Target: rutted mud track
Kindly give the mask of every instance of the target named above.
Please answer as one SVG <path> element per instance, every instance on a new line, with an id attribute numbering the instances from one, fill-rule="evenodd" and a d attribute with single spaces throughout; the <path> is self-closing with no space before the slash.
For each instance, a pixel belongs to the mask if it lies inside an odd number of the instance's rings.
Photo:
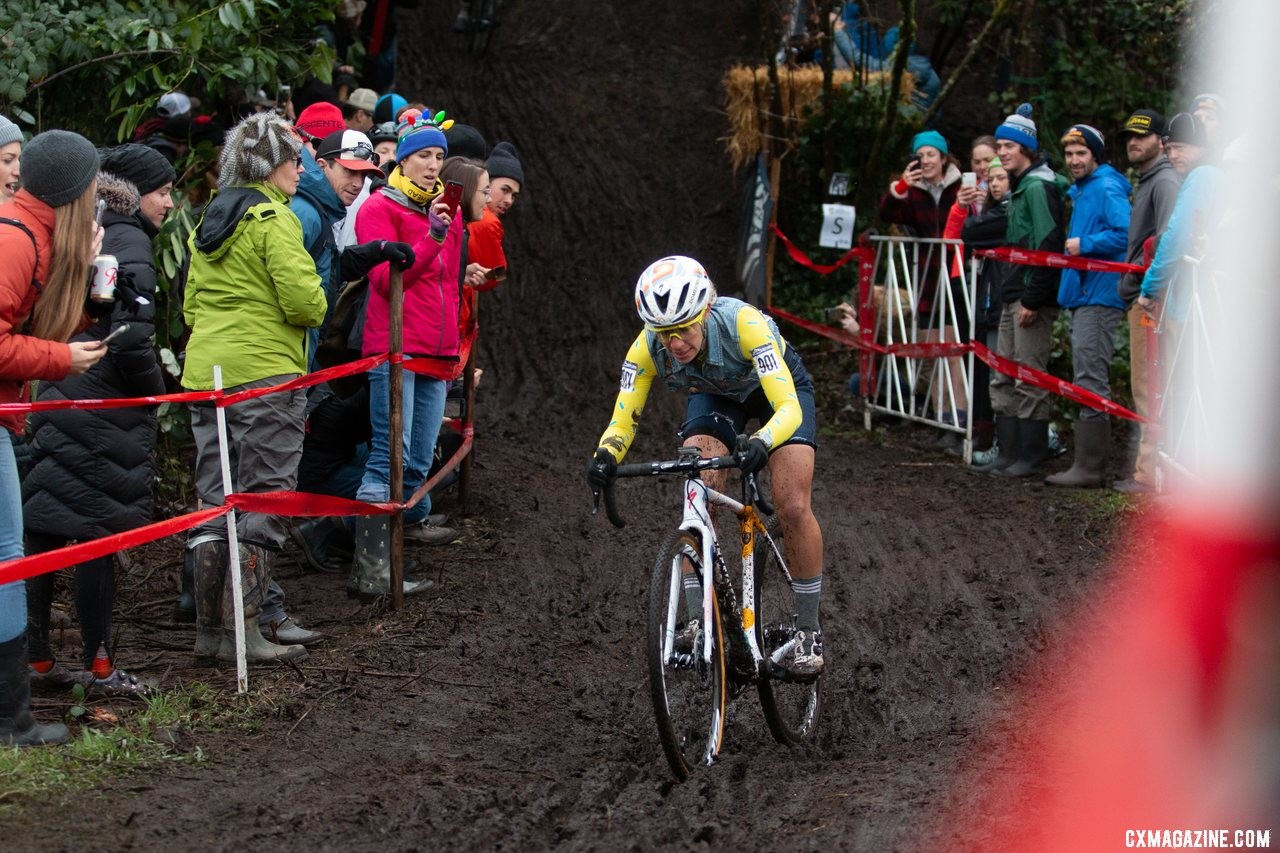
<path id="1" fill-rule="evenodd" d="M 265 722 L 258 731 L 194 734 L 208 761 L 202 768 L 174 765 L 58 806 L 27 809 L 9 835 L 34 848 L 240 848 L 253 843 L 280 849 L 545 848 L 747 847 L 882 849 L 909 846 L 934 807 L 954 796 L 948 788 L 989 717 L 1009 712 L 1000 700 L 1021 663 L 1043 645 L 1051 622 L 1094 581 L 1109 532 L 1092 525 L 1082 500 L 1024 483 L 979 482 L 951 460 L 910 451 L 905 441 L 823 437 L 813 501 L 826 532 L 824 624 L 831 659 L 820 735 L 808 749 L 788 750 L 772 742 L 751 692 L 733 705 L 724 760 L 687 784 L 673 785 L 656 743 L 640 641 L 652 549 L 675 515 L 672 487 L 632 481 L 618 491 L 630 525 L 621 532 L 590 516 L 580 470 L 605 420 L 621 355 L 635 328 L 628 297 L 635 273 L 658 254 L 679 250 L 702 258 L 720 280 L 730 281 L 738 188 L 722 157 L 719 78 L 729 62 L 756 56 L 754 4 L 515 2 L 489 58 L 482 64 L 460 53 L 444 7 L 406 14 L 401 33 L 401 89 L 519 147 L 529 183 L 508 225 L 513 281 L 481 304 L 484 368 L 474 494 L 462 544 L 412 553 L 440 574 L 441 593 L 390 616 L 347 602 L 338 577 L 302 574 L 290 555 L 281 569 L 294 613 L 331 637 L 301 669 L 263 673 Z M 175 544 L 144 549 L 136 575 L 153 572 L 149 588 L 129 590 L 135 602 L 159 601 L 121 618 L 121 660 L 145 660 L 168 680 L 199 678 L 230 687 L 227 673 L 189 666 L 190 630 L 169 625 L 162 576 L 177 562 Z M 661 392 L 645 419 L 635 458 L 671 452 L 678 402 Z"/>

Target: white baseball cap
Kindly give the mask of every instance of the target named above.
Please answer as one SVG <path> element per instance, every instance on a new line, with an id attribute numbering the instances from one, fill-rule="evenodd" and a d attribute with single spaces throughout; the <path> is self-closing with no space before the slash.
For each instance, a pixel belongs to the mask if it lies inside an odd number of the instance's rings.
<path id="1" fill-rule="evenodd" d="M 316 144 L 316 158 L 338 163 L 353 171 L 367 171 L 383 174 L 379 166 L 379 159 L 368 137 L 362 132 L 351 130 L 341 130 L 329 134 Z"/>
<path id="2" fill-rule="evenodd" d="M 173 91 L 165 94 L 160 97 L 157 107 L 157 112 L 161 117 L 170 118 L 185 115 L 190 113 L 192 106 L 190 98 L 185 94 L 179 91 Z"/>

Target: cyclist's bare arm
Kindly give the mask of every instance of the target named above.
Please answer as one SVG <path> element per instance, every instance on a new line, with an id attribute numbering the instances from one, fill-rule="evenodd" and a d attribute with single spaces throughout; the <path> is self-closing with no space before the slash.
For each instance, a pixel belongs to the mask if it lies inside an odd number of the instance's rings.
<path id="1" fill-rule="evenodd" d="M 598 446 L 604 448 L 619 462 L 624 458 L 637 433 L 639 420 L 657 370 L 647 345 L 646 332 L 642 329 L 629 348 L 622 367 L 619 390 L 610 422 L 599 441 Z"/>

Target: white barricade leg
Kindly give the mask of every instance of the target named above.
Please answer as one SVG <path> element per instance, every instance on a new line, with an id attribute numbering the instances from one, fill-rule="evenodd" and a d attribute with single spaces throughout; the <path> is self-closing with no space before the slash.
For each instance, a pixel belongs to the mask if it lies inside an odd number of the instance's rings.
<path id="1" fill-rule="evenodd" d="M 243 589 L 239 556 L 236 511 L 232 508 L 226 516 L 229 556 L 228 572 L 230 573 L 232 592 L 235 604 L 234 631 L 237 673 L 237 692 L 242 694 L 248 691 L 248 678 L 245 637 Z M 224 407 L 216 405 L 216 420 L 222 476 L 224 499 L 234 491 L 230 471 L 228 442 Z M 215 364 L 213 368 L 214 390 L 223 390 L 221 367 Z"/>

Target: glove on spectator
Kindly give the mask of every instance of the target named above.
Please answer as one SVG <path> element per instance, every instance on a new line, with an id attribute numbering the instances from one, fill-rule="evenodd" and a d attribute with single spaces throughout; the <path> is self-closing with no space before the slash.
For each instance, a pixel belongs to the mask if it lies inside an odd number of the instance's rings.
<path id="1" fill-rule="evenodd" d="M 442 218 L 437 215 L 434 210 L 429 211 L 430 231 L 431 237 L 439 242 L 443 242 L 447 233 L 449 227 Z"/>
<path id="2" fill-rule="evenodd" d="M 604 489 L 614 477 L 617 467 L 617 463 L 611 454 L 603 448 L 599 448 L 587 466 L 585 472 L 586 481 L 593 491 L 599 491 Z"/>
<path id="3" fill-rule="evenodd" d="M 391 262 L 397 269 L 404 270 L 414 262 L 414 255 L 411 247 L 406 243 L 379 240 L 372 241 L 345 249 L 340 255 L 342 280 L 347 281 L 356 281 L 368 274 L 371 269 L 385 261 Z"/>

